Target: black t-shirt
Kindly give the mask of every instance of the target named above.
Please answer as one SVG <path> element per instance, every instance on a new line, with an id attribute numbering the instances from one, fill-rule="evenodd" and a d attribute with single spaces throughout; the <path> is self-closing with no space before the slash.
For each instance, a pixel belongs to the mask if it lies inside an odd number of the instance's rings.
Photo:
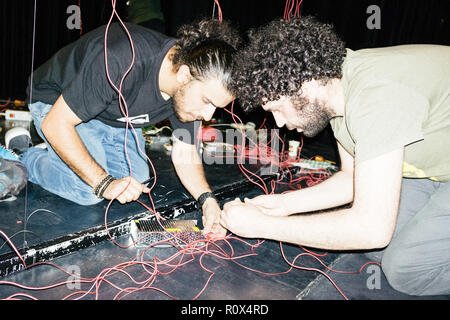
<path id="1" fill-rule="evenodd" d="M 32 102 L 40 101 L 49 104 L 54 104 L 61 94 L 72 111 L 84 122 L 95 119 L 114 127 L 125 127 L 126 123 L 125 116 L 119 105 L 119 95 L 108 80 L 106 71 L 104 37 L 106 26 L 102 26 L 86 34 L 81 38 L 58 51 L 51 59 L 34 71 L 33 82 Z M 195 128 L 199 125 L 199 121 L 183 123 L 175 116 L 172 99 L 164 100 L 160 92 L 158 83 L 160 67 L 165 56 L 171 47 L 175 46 L 175 39 L 169 37 L 147 28 L 127 23 L 126 26 L 132 38 L 135 51 L 135 58 L 133 67 L 124 80 L 121 91 L 126 103 L 130 122 L 137 128 L 153 124 L 169 118 L 173 129 L 187 129 L 191 137 L 190 141 L 186 141 L 186 133 L 176 137 L 188 143 L 194 144 Z M 125 31 L 120 24 L 112 23 L 108 31 L 107 53 L 108 61 L 108 71 L 111 79 L 115 86 L 119 89 L 121 79 L 129 68 L 132 61 L 132 52 L 130 42 Z M 125 112 L 125 103 L 121 104 Z M 29 101 L 29 86 L 27 92 Z"/>

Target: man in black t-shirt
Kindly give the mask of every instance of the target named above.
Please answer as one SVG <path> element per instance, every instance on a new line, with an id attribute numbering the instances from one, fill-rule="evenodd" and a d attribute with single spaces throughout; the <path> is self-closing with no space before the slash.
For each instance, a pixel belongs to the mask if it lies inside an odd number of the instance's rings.
<path id="1" fill-rule="evenodd" d="M 229 87 L 233 55 L 239 42 L 239 37 L 229 24 L 215 20 L 205 20 L 195 24 L 183 26 L 179 31 L 178 39 L 171 38 L 149 29 L 128 23 L 125 30 L 120 24 L 111 24 L 109 29 L 104 26 L 92 31 L 59 51 L 48 61 L 34 72 L 32 86 L 28 87 L 29 106 L 37 131 L 47 143 L 47 149 L 29 148 L 21 157 L 29 172 L 29 180 L 58 195 L 83 205 L 93 204 L 105 199 L 116 199 L 122 204 L 138 199 L 143 192 L 147 193 L 151 190 L 142 183 L 150 176 L 141 128 L 168 118 L 174 128 L 172 158 L 176 172 L 182 183 L 195 199 L 199 199 L 203 210 L 205 231 L 225 235 L 225 231 L 218 223 L 220 207 L 212 195 L 204 174 L 202 164 L 195 145 L 195 128 L 201 120 L 210 120 L 216 108 L 222 108 L 228 105 L 234 98 Z M 124 98 L 119 100 L 118 87 Z M 131 34 L 132 42 L 128 38 L 126 30 Z M 9 144 L 14 148 L 14 136 Z"/>

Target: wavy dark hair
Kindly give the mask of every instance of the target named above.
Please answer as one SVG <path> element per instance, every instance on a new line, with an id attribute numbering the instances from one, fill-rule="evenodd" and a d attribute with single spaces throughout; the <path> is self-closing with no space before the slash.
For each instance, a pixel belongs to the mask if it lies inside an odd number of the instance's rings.
<path id="1" fill-rule="evenodd" d="M 227 21 L 220 21 L 216 19 L 205 19 L 180 27 L 177 33 L 176 51 L 172 57 L 172 62 L 176 70 L 183 64 L 188 66 L 193 77 L 198 80 L 203 80 L 214 77 L 220 79 L 225 89 L 231 92 L 231 78 L 234 60 L 233 57 L 242 42 L 240 35 Z"/>
<path id="2" fill-rule="evenodd" d="M 342 78 L 341 68 L 346 54 L 345 44 L 336 34 L 332 25 L 320 23 L 312 15 L 288 20 L 276 20 L 258 29 L 249 30 L 249 44 L 237 54 L 233 78 L 232 91 L 239 100 L 244 110 L 248 112 L 263 104 L 263 99 L 270 101 L 278 100 L 283 95 L 298 100 L 301 94 L 300 88 L 302 83 L 314 79 L 325 83 L 332 78 Z"/>

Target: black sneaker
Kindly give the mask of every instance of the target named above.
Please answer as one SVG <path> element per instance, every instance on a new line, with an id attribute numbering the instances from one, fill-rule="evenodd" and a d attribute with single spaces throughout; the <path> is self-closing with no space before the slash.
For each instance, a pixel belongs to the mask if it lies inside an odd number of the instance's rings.
<path id="1" fill-rule="evenodd" d="M 31 136 L 29 132 L 26 128 L 20 127 L 14 127 L 6 132 L 5 137 L 5 144 L 7 149 L 11 150 L 17 154 L 20 155 L 25 152 L 28 148 L 32 146 Z"/>
<path id="2" fill-rule="evenodd" d="M 12 201 L 16 199 L 16 197 L 25 186 L 27 182 L 28 178 L 28 173 L 26 167 L 21 163 L 15 160 L 7 160 L 0 156 L 0 202 L 7 201 Z M 0 150 L 6 150 L 5 148 Z M 10 158 L 14 158 L 13 156 Z"/>

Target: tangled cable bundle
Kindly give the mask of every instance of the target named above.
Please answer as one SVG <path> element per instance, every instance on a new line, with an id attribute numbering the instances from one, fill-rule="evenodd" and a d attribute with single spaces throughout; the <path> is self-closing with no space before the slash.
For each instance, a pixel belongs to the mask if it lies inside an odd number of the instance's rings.
<path id="1" fill-rule="evenodd" d="M 1 280 L 0 285 L 13 286 L 24 290 L 33 291 L 49 290 L 55 288 L 77 283 L 86 287 L 77 291 L 73 291 L 60 298 L 77 300 L 89 297 L 99 299 L 103 298 L 101 289 L 107 285 L 115 289 L 114 300 L 129 298 L 134 294 L 144 291 L 153 291 L 167 296 L 172 299 L 196 299 L 200 297 L 211 281 L 216 272 L 206 266 L 204 259 L 208 257 L 231 262 L 247 270 L 268 276 L 274 276 L 286 274 L 296 269 L 318 272 L 328 279 L 345 299 L 347 298 L 326 272 L 318 268 L 303 267 L 297 264 L 301 257 L 311 257 L 328 270 L 341 273 L 360 273 L 367 264 L 361 267 L 360 271 L 351 272 L 331 270 L 321 259 L 326 253 L 315 253 L 301 247 L 301 252 L 291 259 L 286 256 L 283 249 L 283 243 L 279 243 L 281 257 L 288 266 L 286 270 L 274 273 L 266 272 L 249 267 L 238 260 L 257 255 L 256 250 L 265 241 L 257 240 L 255 244 L 230 234 L 221 239 L 206 238 L 179 246 L 180 240 L 174 232 L 163 241 L 173 245 L 176 249 L 176 253 L 164 259 L 153 256 L 148 262 L 145 257 L 148 252 L 160 243 L 153 243 L 141 251 L 139 255 L 133 260 L 117 264 L 103 270 L 97 275 L 91 278 L 86 278 L 68 271 L 51 262 L 40 262 L 28 265 L 10 239 L 1 229 L 0 234 L 11 247 L 27 269 L 44 265 L 50 266 L 69 276 L 68 280 L 39 287 L 28 286 L 10 281 Z M 307 180 L 308 186 L 318 183 L 329 177 L 326 171 L 311 172 L 308 176 L 297 176 L 290 171 L 291 162 L 301 160 L 299 155 L 297 159 L 289 159 L 281 138 L 277 135 L 270 139 L 279 139 L 282 145 L 281 152 L 269 148 L 270 142 L 262 144 L 255 143 L 247 147 L 236 145 L 238 165 L 244 175 L 263 190 L 265 194 L 275 193 L 276 184 L 287 184 L 294 190 L 300 187 L 300 181 Z M 116 10 L 116 0 L 111 0 L 112 6 L 112 13 L 107 25 L 104 38 L 105 50 L 106 75 L 112 87 L 117 91 L 119 98 L 119 106 L 126 120 L 126 128 L 131 128 L 132 133 L 137 137 L 136 131 L 128 118 L 128 110 L 125 98 L 122 94 L 121 89 L 126 76 L 133 67 L 135 56 L 133 41 L 131 36 Z M 107 41 L 109 27 L 114 17 L 116 17 L 129 38 L 132 52 L 132 60 L 129 67 L 117 85 L 113 83 L 110 77 L 108 67 L 108 54 Z M 200 290 L 191 297 L 177 297 L 169 292 L 158 287 L 156 283 L 158 279 L 168 276 L 180 268 L 191 263 L 198 263 L 199 267 L 209 275 Z M 279 179 L 271 181 L 270 190 L 261 177 L 244 166 L 246 158 L 269 162 L 278 165 L 282 173 L 281 177 L 289 177 L 288 182 Z M 117 246 L 124 249 L 133 247 L 136 242 L 126 245 L 119 244 L 111 235 L 108 229 L 108 211 L 114 199 L 105 208 L 104 225 L 111 241 Z M 284 18 L 289 18 L 295 5 L 294 15 L 299 15 L 301 0 L 293 1 L 287 0 Z M 138 201 L 146 210 L 155 215 L 158 222 L 164 219 L 157 211 L 150 192 L 149 193 L 150 207 Z M 3 298 L 7 300 L 30 299 L 37 300 L 36 296 L 27 293 L 18 292 Z M 248 253 L 236 253 L 232 244 L 234 240 L 248 247 Z M 155 187 L 157 174 L 152 162 L 143 150 L 139 149 L 140 153 L 147 158 L 154 174 L 153 184 L 149 187 L 151 191 Z M 229 110 L 225 109 L 231 116 L 234 122 L 242 125 L 242 121 L 234 112 L 234 102 Z M 129 280 L 130 285 L 123 287 L 117 284 L 117 275 Z M 219 21 L 222 21 L 222 12 L 218 0 L 214 0 L 214 7 L 218 9 Z M 131 175 L 132 168 L 125 143 L 124 147 Z M 246 133 L 240 128 L 243 138 Z M 264 128 L 264 121 L 260 128 Z M 129 133 L 126 129 L 125 136 Z"/>

